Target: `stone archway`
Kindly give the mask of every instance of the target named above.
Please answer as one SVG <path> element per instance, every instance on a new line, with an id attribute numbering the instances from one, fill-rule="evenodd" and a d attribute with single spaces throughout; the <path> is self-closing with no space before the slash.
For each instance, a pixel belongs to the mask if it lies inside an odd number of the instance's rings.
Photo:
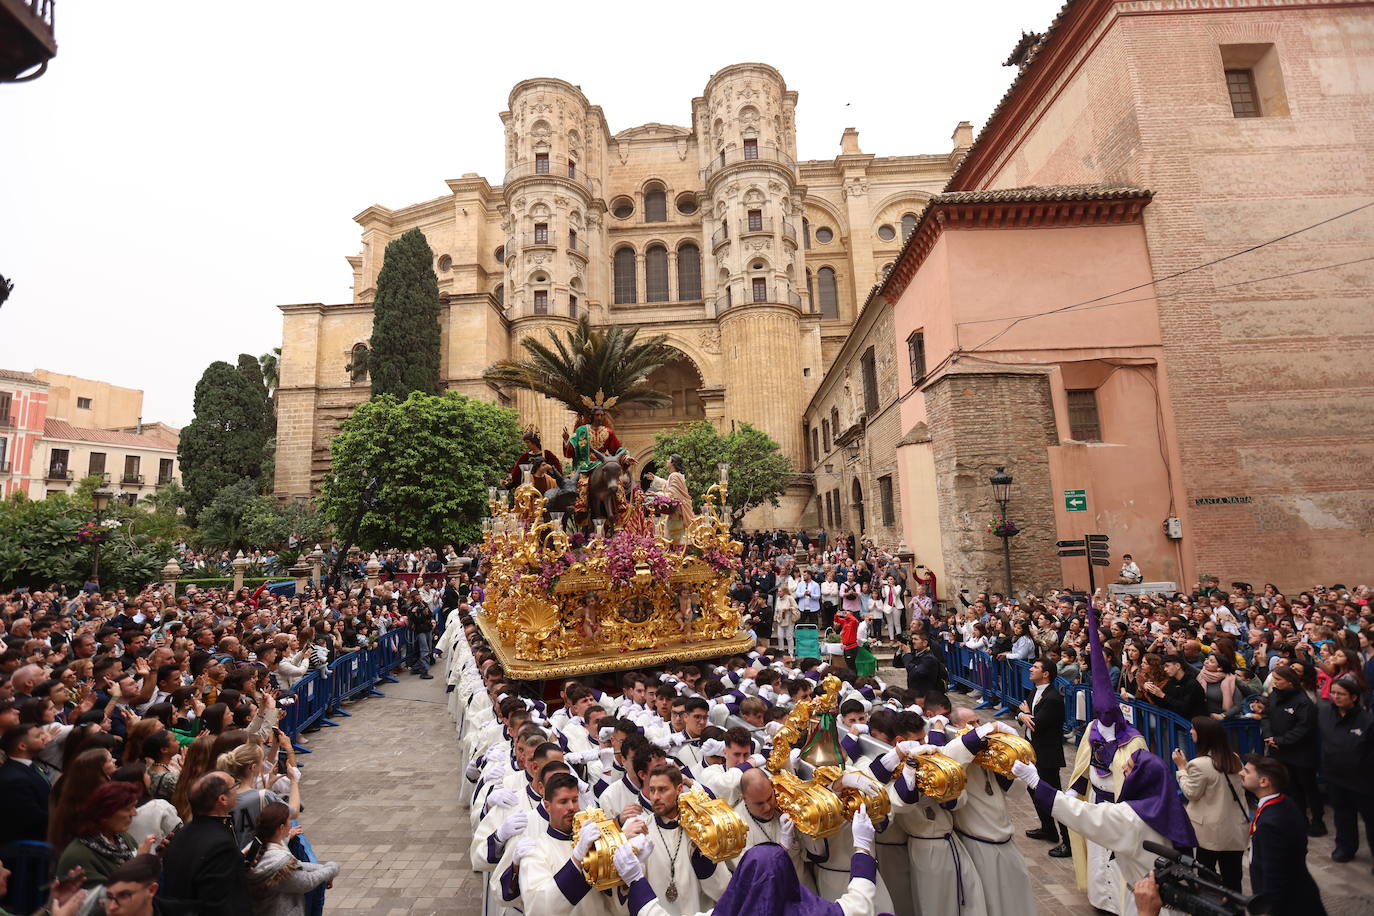
<path id="1" fill-rule="evenodd" d="M 691 357 L 674 347 L 667 346 L 675 355 L 671 361 L 649 375 L 648 382 L 651 387 L 672 397 L 672 406 L 657 409 L 635 408 L 617 409 L 613 420 L 619 439 L 633 455 L 651 456 L 655 433 L 678 425 L 706 419 L 705 405 L 700 393 L 703 383 L 703 374 Z"/>

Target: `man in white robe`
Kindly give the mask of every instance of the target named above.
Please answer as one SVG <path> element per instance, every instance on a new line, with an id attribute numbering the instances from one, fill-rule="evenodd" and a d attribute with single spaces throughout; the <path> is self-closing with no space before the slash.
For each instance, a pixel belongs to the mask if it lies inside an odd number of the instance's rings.
<path id="1" fill-rule="evenodd" d="M 644 868 L 646 876 L 667 916 L 690 916 L 710 909 L 729 881 L 729 870 L 712 862 L 699 852 L 679 824 L 679 798 L 685 789 L 680 769 L 673 763 L 665 763 L 652 768 L 643 792 L 653 807 L 652 815 L 644 815 L 648 835 L 652 841 L 652 849 Z"/>

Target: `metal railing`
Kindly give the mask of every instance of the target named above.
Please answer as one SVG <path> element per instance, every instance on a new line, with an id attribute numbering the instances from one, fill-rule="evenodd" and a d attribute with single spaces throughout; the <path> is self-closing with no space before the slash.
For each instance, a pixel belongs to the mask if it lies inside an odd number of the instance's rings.
<path id="1" fill-rule="evenodd" d="M 19 427 L 19 418 L 17 413 L 0 413 L 0 427 L 15 428 Z"/>
<path id="2" fill-rule="evenodd" d="M 556 232 L 550 230 L 540 233 L 537 232 L 527 233 L 521 236 L 520 244 L 521 248 L 542 247 L 556 247 L 557 241 L 557 237 Z"/>
<path id="3" fill-rule="evenodd" d="M 727 225 L 723 225 L 712 234 L 712 248 L 714 249 L 729 241 L 728 229 Z"/>
<path id="4" fill-rule="evenodd" d="M 762 145 L 755 147 L 730 149 L 721 151 L 702 172 L 703 180 L 708 180 L 723 169 L 729 166 L 747 162 L 760 161 L 781 164 L 790 171 L 796 171 L 795 161 L 783 151 L 771 145 Z"/>
<path id="5" fill-rule="evenodd" d="M 156 480 L 156 486 L 165 486 L 171 483 L 175 479 L 173 475 L 159 475 Z"/>
<path id="6" fill-rule="evenodd" d="M 50 466 L 47 471 L 45 480 L 73 480 L 73 472 L 69 469 L 63 466 Z"/>
<path id="7" fill-rule="evenodd" d="M 144 475 L 140 474 L 134 474 L 126 473 L 121 475 L 120 483 L 126 485 L 143 485 L 145 481 Z"/>
<path id="8" fill-rule="evenodd" d="M 795 244 L 797 240 L 797 234 L 794 225 L 790 222 L 784 219 L 782 222 L 782 229 L 784 238 L 791 240 Z"/>
<path id="9" fill-rule="evenodd" d="M 589 257 L 589 247 L 587 242 L 580 238 L 573 237 L 567 240 L 567 246 L 568 250 L 585 258 Z"/>
<path id="10" fill-rule="evenodd" d="M 739 231 L 741 236 L 749 234 L 772 234 L 774 222 L 773 218 L 769 217 L 755 220 L 751 220 L 747 218 L 739 220 Z"/>
<path id="11" fill-rule="evenodd" d="M 575 162 L 561 157 L 554 157 L 544 160 L 529 159 L 518 162 L 507 171 L 504 178 L 504 184 L 508 185 L 514 181 L 529 178 L 552 178 L 563 179 L 581 187 L 594 196 L 599 194 L 599 181 L 578 167 Z"/>
<path id="12" fill-rule="evenodd" d="M 730 295 L 723 295 L 716 300 L 715 311 L 717 316 L 727 311 L 747 305 L 784 303 L 802 309 L 801 296 L 784 284 L 767 283 L 760 287 L 750 285 L 744 289 L 744 295 L 737 295 L 733 287 Z"/>
<path id="13" fill-rule="evenodd" d="M 6 474 L 10 472 L 11 468 L 11 462 L 7 461 L 0 461 L 0 474 Z"/>

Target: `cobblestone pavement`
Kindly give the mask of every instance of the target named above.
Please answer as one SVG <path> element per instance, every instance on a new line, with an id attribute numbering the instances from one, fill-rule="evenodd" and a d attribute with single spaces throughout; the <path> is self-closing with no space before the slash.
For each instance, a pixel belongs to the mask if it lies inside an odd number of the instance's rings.
<path id="1" fill-rule="evenodd" d="M 446 712 L 442 679 L 424 681 L 404 673 L 397 684 L 383 686 L 385 697 L 371 697 L 348 707 L 353 716 L 307 737 L 314 754 L 302 757 L 304 811 L 302 822 L 319 858 L 341 862 L 342 870 L 327 898 L 326 911 L 369 916 L 403 916 L 407 914 L 481 914 L 481 880 L 467 865 L 471 836 L 467 814 L 456 802 L 459 773 L 453 725 Z M 1026 839 L 1022 832 L 1039 824 L 1026 793 L 1015 788 L 1008 795 L 1017 830 L 1015 842 L 1027 857 L 1041 914 L 1094 914 L 1075 884 L 1071 861 L 1047 858 L 1048 843 Z M 1330 861 L 1330 836 L 1312 841 L 1309 863 L 1321 886 L 1327 912 L 1344 916 L 1374 915 L 1374 885 L 1369 848 L 1363 848 L 1354 862 L 1340 866 Z M 969 699 L 954 693 L 955 703 L 969 705 Z"/>

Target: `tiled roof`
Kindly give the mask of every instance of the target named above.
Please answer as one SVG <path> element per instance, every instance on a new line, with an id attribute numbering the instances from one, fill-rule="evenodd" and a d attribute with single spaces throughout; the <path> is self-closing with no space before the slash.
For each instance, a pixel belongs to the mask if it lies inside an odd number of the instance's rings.
<path id="1" fill-rule="evenodd" d="M 171 450 L 177 447 L 176 443 L 160 436 L 144 435 L 115 431 L 77 427 L 65 421 L 50 418 L 45 421 L 44 438 L 81 441 L 136 448 Z"/>
<path id="2" fill-rule="evenodd" d="M 1147 198 L 1151 197 L 1151 192 L 1140 187 L 1086 184 L 1084 185 L 1032 186 L 1016 188 L 979 191 L 964 191 L 943 193 L 931 199 L 930 204 L 972 204 L 1026 202 L 1058 202 Z"/>
<path id="3" fill-rule="evenodd" d="M 31 373 L 15 370 L 11 370 L 0 368 L 0 379 L 4 379 L 29 382 L 42 382 L 37 376 Z"/>

